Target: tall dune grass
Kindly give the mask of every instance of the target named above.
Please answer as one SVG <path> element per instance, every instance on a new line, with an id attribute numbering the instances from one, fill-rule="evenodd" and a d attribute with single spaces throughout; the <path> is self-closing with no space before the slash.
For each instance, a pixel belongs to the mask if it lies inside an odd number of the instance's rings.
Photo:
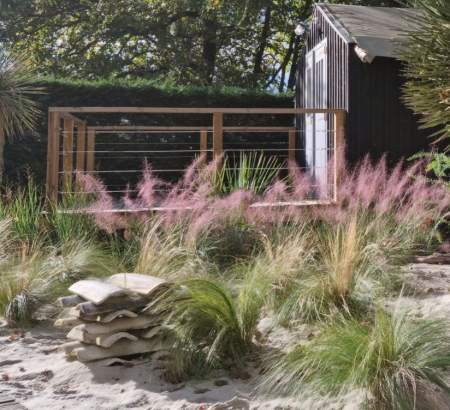
<path id="1" fill-rule="evenodd" d="M 237 283 L 235 288 L 220 282 L 208 279 L 190 279 L 178 282 L 155 303 L 150 308 L 151 312 L 158 315 L 162 312 L 166 315 L 165 326 L 172 338 L 172 344 L 169 350 L 170 355 L 166 363 L 167 375 L 170 380 L 179 380 L 194 374 L 200 375 L 213 368 L 221 367 L 240 366 L 244 364 L 246 355 L 252 350 L 254 336 L 258 319 L 265 301 L 268 288 L 268 283 L 255 275 L 250 274 Z"/>
<path id="2" fill-rule="evenodd" d="M 368 408 L 384 410 L 403 410 L 416 408 L 419 403 L 422 408 L 429 408 L 426 403 L 428 392 L 432 395 L 436 386 L 448 393 L 450 390 L 444 378 L 443 369 L 450 364 L 448 325 L 442 321 L 415 321 L 396 309 L 391 315 L 378 308 L 372 321 L 360 322 L 352 318 L 341 318 L 323 326 L 319 335 L 306 344 L 298 346 L 288 353 L 273 360 L 260 387 L 261 392 L 273 392 L 295 396 L 310 395 L 328 395 L 342 396 L 355 389 L 365 389 Z"/>

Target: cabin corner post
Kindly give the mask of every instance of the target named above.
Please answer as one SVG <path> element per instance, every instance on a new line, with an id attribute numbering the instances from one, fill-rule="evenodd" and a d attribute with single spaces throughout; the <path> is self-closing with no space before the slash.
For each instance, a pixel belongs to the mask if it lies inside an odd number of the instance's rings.
<path id="1" fill-rule="evenodd" d="M 338 188 L 342 178 L 342 174 L 345 168 L 345 120 L 346 112 L 343 110 L 339 110 L 334 113 L 334 141 L 333 172 L 334 176 L 333 187 L 333 197 L 334 201 L 338 201 Z"/>
<path id="2" fill-rule="evenodd" d="M 56 203 L 58 196 L 58 189 L 59 181 L 58 177 L 59 167 L 59 154 L 60 120 L 60 116 L 59 112 L 52 111 L 50 110 L 48 114 L 48 130 L 47 153 L 47 166 L 46 189 L 47 199 L 51 202 Z"/>
<path id="3" fill-rule="evenodd" d="M 213 114 L 213 159 L 216 160 L 222 157 L 223 153 L 223 113 L 215 112 Z"/>

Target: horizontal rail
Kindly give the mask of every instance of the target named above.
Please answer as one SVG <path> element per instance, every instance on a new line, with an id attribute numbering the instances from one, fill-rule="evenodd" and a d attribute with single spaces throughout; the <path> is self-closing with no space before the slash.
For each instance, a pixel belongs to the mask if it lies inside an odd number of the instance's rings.
<path id="1" fill-rule="evenodd" d="M 290 114 L 292 115 L 306 113 L 333 113 L 346 112 L 342 109 L 318 109 L 296 108 L 218 108 L 173 107 L 50 107 L 49 112 L 87 113 L 134 113 L 138 114 L 141 113 L 154 114 L 158 113 L 163 114 L 212 114 L 216 113 L 227 114 Z"/>
<path id="2" fill-rule="evenodd" d="M 214 128 L 206 126 L 185 126 L 187 127 L 179 126 L 90 126 L 87 128 L 99 132 L 114 132 L 119 131 L 123 132 L 132 131 L 159 131 L 164 132 L 179 131 L 183 132 L 196 131 L 205 131 L 212 132 Z M 224 126 L 223 129 L 226 132 L 240 131 L 241 132 L 278 132 L 283 133 L 295 130 L 295 126 L 288 127 L 276 126 L 268 127 L 261 126 L 257 127 L 241 126 Z"/>
<path id="3" fill-rule="evenodd" d="M 101 209 L 97 210 L 91 209 L 58 209 L 56 213 L 67 214 L 79 214 L 83 213 L 88 214 L 101 214 L 124 213 L 149 212 L 156 211 L 166 212 L 181 211 L 192 211 L 196 209 L 195 207 L 184 206 L 160 207 L 154 206 L 156 207 L 145 207 L 129 209 L 125 208 Z M 256 202 L 248 206 L 251 208 L 283 207 L 315 206 L 330 205 L 336 204 L 333 200 L 305 200 L 303 201 L 293 201 L 285 202 L 281 201 L 277 202 Z"/>

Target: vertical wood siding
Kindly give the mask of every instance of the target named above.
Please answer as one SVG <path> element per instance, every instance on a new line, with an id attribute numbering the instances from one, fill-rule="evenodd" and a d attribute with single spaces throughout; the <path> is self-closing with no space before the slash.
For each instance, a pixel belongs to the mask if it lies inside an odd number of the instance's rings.
<path id="1" fill-rule="evenodd" d="M 316 7 L 298 67 L 296 101 L 297 107 L 305 107 L 305 79 L 304 71 L 306 54 L 325 38 L 328 38 L 327 63 L 328 80 L 327 85 L 327 108 L 342 108 L 348 112 L 345 134 L 346 156 L 349 163 L 353 164 L 368 154 L 375 160 L 386 154 L 389 162 L 394 163 L 419 151 L 427 149 L 430 142 L 427 137 L 431 131 L 420 130 L 417 118 L 403 103 L 401 97 L 401 89 L 404 81 L 401 72 L 401 63 L 396 59 L 376 57 L 372 63 L 363 63 L 354 52 L 354 44 L 347 44 Z M 296 123 L 301 134 L 300 145 L 304 145 L 303 139 L 305 128 L 303 118 L 299 117 Z M 333 129 L 333 119 L 329 117 L 328 130 Z"/>

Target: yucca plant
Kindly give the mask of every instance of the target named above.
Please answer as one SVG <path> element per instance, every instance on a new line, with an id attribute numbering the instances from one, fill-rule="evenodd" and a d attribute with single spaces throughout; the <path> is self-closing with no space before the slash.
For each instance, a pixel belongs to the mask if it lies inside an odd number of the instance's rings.
<path id="1" fill-rule="evenodd" d="M 404 98 L 407 104 L 419 117 L 424 127 L 428 128 L 434 136 L 447 140 L 450 136 L 450 72 L 448 64 L 450 57 L 450 3 L 446 0 L 409 0 L 410 5 L 421 10 L 422 14 L 416 19 L 419 24 L 419 29 L 409 35 L 401 57 L 405 60 L 404 73 L 407 80 L 404 87 Z"/>
<path id="2" fill-rule="evenodd" d="M 450 390 L 446 383 L 443 371 L 445 367 L 450 365 L 450 344 L 448 325 L 442 321 L 415 321 L 396 308 L 391 315 L 378 307 L 375 313 L 373 321 L 359 322 L 352 318 L 344 317 L 323 326 L 319 335 L 310 341 L 298 346 L 284 356 L 273 359 L 260 387 L 261 391 L 266 393 L 273 392 L 297 396 L 304 395 L 331 395 L 342 396 L 355 389 L 364 389 L 369 407 L 378 410 L 399 410 L 414 409 L 419 402 L 424 408 L 432 408 L 423 403 L 428 393 L 432 394 L 436 386 L 448 393 Z"/>
<path id="3" fill-rule="evenodd" d="M 270 157 L 264 156 L 262 152 L 253 151 L 249 153 L 241 153 L 238 158 L 234 157 L 231 159 L 227 157 L 223 160 L 223 165 L 216 168 L 215 172 L 212 174 L 213 184 L 218 194 L 229 194 L 232 192 L 240 190 L 247 190 L 257 194 L 263 194 L 275 180 L 279 174 L 283 165 L 278 158 L 272 156 Z"/>
<path id="4" fill-rule="evenodd" d="M 252 342 L 258 319 L 268 291 L 268 283 L 255 275 L 249 275 L 236 285 L 234 290 L 222 283 L 206 279 L 190 279 L 177 283 L 149 308 L 155 314 L 166 316 L 165 325 L 169 332 L 172 342 L 169 350 L 170 354 L 167 364 L 167 376 L 172 380 L 179 380 L 196 373 L 201 374 L 212 368 L 221 367 L 242 366 L 246 356 L 252 349 Z"/>
<path id="5" fill-rule="evenodd" d="M 32 85 L 31 81 L 33 77 L 33 73 L 27 60 L 24 56 L 14 56 L 3 49 L 0 52 L 0 182 L 4 168 L 4 156 L 3 151 L 6 137 L 11 138 L 17 133 L 22 133 L 27 129 L 31 129 L 35 126 L 36 120 L 40 112 L 37 103 L 32 99 L 33 95 L 43 92 L 42 90 Z"/>

